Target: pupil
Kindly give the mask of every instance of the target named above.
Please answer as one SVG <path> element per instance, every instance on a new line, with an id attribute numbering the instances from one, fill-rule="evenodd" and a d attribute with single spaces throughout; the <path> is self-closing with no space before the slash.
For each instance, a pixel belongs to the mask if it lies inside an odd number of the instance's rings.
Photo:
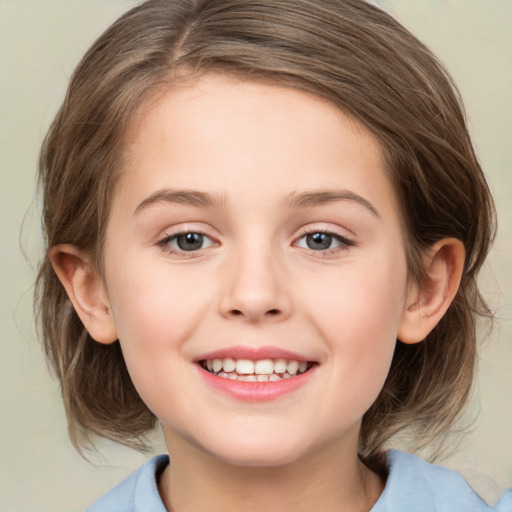
<path id="1" fill-rule="evenodd" d="M 188 251 L 198 250 L 202 247 L 203 243 L 203 235 L 196 233 L 186 233 L 178 236 L 176 241 L 178 246 L 181 250 Z"/>
<path id="2" fill-rule="evenodd" d="M 328 249 L 332 242 L 332 236 L 328 234 L 322 233 L 314 233 L 307 236 L 307 246 L 311 249 L 315 250 L 319 250 Z"/>

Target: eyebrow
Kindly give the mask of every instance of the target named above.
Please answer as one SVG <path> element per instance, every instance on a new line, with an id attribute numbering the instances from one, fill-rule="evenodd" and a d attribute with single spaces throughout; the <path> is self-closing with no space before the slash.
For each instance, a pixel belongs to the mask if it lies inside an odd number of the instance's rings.
<path id="1" fill-rule="evenodd" d="M 135 210 L 134 214 L 137 214 L 153 205 L 164 203 L 184 204 L 185 205 L 200 207 L 216 208 L 220 208 L 225 204 L 225 199 L 223 195 L 212 195 L 201 191 L 191 190 L 162 189 L 155 192 L 142 201 Z"/>
<path id="2" fill-rule="evenodd" d="M 191 206 L 213 208 L 222 208 L 225 204 L 225 196 L 221 194 L 216 195 L 194 190 L 162 189 L 155 192 L 143 200 L 137 207 L 134 213 L 135 215 L 153 205 L 164 203 L 182 204 Z M 314 191 L 298 193 L 294 191 L 287 195 L 282 202 L 284 206 L 290 208 L 303 208 L 319 206 L 335 202 L 342 201 L 354 202 L 364 207 L 375 216 L 380 218 L 379 212 L 369 201 L 358 194 L 348 190 L 331 190 L 327 191 Z"/>
<path id="3" fill-rule="evenodd" d="M 327 191 L 313 191 L 300 193 L 292 192 L 283 200 L 284 205 L 290 208 L 302 208 L 320 206 L 334 202 L 343 201 L 354 202 L 362 206 L 378 218 L 381 218 L 377 208 L 370 202 L 358 194 L 348 190 L 331 190 Z"/>

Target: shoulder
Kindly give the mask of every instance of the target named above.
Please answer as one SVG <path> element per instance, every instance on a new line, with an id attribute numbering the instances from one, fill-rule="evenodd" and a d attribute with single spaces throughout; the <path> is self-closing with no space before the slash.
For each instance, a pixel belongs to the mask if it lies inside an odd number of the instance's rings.
<path id="1" fill-rule="evenodd" d="M 88 508 L 86 512 L 166 512 L 165 508 L 159 496 L 157 485 L 157 476 L 163 469 L 167 465 L 169 460 L 167 455 L 162 455 L 151 458 L 143 466 L 129 476 L 119 484 Z"/>
<path id="2" fill-rule="evenodd" d="M 416 512 L 512 512 L 512 490 L 507 491 L 493 508 L 486 504 L 471 488 L 463 477 L 455 471 L 436 465 L 428 463 L 416 456 L 395 450 L 391 450 L 388 455 L 389 467 L 389 476 L 383 493 L 373 508 L 371 512 L 408 512 L 412 510 Z"/>

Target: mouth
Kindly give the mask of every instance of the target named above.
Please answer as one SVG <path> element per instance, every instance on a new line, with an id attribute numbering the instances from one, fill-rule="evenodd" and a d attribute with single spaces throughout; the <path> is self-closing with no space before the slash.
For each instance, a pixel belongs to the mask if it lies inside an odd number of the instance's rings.
<path id="1" fill-rule="evenodd" d="M 228 357 L 224 358 L 204 359 L 197 362 L 207 372 L 218 377 L 226 379 L 244 382 L 277 382 L 289 379 L 293 379 L 309 371 L 316 363 L 309 361 L 300 361 L 292 359 L 259 359 L 255 360 L 247 359 L 236 359 Z"/>

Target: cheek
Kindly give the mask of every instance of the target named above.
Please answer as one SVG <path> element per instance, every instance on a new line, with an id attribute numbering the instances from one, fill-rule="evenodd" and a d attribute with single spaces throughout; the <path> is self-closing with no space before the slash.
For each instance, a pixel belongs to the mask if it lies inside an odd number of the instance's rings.
<path id="1" fill-rule="evenodd" d="M 342 272 L 335 273 L 324 280 L 323 285 L 314 287 L 309 294 L 304 294 L 308 303 L 307 309 L 313 312 L 311 316 L 317 329 L 327 343 L 332 363 L 337 366 L 332 374 L 349 377 L 350 381 L 365 387 L 365 380 L 371 386 L 380 386 L 386 378 L 396 342 L 398 326 L 404 309 L 406 284 L 407 283 L 405 262 L 390 259 L 388 261 L 375 259 L 371 264 L 351 267 Z"/>
<path id="2" fill-rule="evenodd" d="M 209 305 L 211 294 L 199 277 L 187 272 L 172 272 L 170 267 L 164 260 L 150 265 L 136 265 L 132 262 L 121 267 L 110 273 L 109 288 L 109 297 L 119 338 L 127 364 L 132 373 L 160 363 L 162 359 L 172 355 L 174 350 L 182 348 L 200 322 L 202 314 Z"/>
<path id="3" fill-rule="evenodd" d="M 330 388 L 338 391 L 325 397 L 325 410 L 332 410 L 334 418 L 346 418 L 356 421 L 363 416 L 373 403 L 381 391 L 388 374 L 396 343 L 396 334 L 398 309 L 389 295 L 381 290 L 376 290 L 372 293 L 366 293 L 357 287 L 353 290 L 349 286 L 338 300 L 332 301 L 328 307 L 317 310 L 316 325 L 326 343 L 329 356 L 327 360 L 330 367 Z"/>
<path id="4" fill-rule="evenodd" d="M 303 294 L 308 303 L 307 309 L 315 311 L 315 316 L 320 320 L 316 323 L 329 331 L 329 338 L 344 340 L 348 343 L 352 340 L 358 339 L 362 340 L 373 334 L 367 341 L 377 343 L 379 339 L 395 338 L 399 320 L 404 309 L 406 283 L 405 272 L 395 272 L 386 265 L 372 266 L 372 271 L 359 271 L 355 268 L 348 268 L 339 274 L 335 272 L 325 278 L 323 285 L 319 283 L 308 292 Z"/>
<path id="5" fill-rule="evenodd" d="M 131 378 L 138 392 L 148 407 L 157 415 L 161 411 L 162 403 L 173 404 L 176 397 L 187 391 L 182 388 L 180 379 L 174 379 L 170 392 L 163 384 L 169 375 L 178 375 L 181 371 L 181 360 L 179 356 L 198 323 L 197 313 L 201 302 L 197 294 L 187 291 L 186 283 L 179 281 L 177 276 L 172 276 L 153 265 L 146 267 L 144 272 L 127 272 L 120 268 L 115 272 L 110 274 L 111 305 L 124 358 Z"/>

